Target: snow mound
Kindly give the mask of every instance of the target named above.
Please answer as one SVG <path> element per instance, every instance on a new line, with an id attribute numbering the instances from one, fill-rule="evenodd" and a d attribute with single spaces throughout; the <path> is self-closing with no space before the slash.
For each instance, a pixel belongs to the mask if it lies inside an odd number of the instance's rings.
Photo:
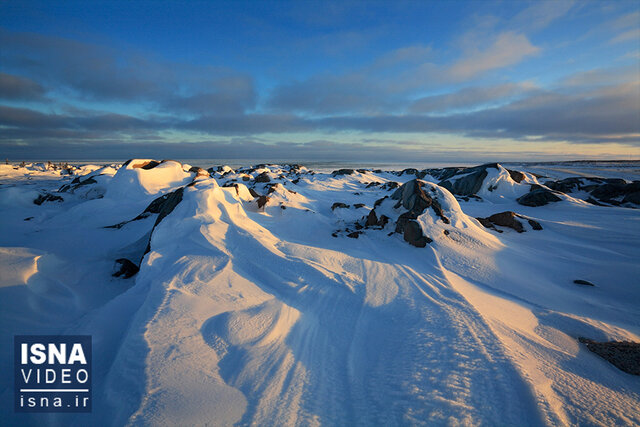
<path id="1" fill-rule="evenodd" d="M 109 183 L 105 197 L 121 199 L 137 199 L 148 196 L 152 196 L 180 186 L 183 186 L 192 181 L 194 176 L 190 173 L 184 171 L 181 163 L 171 160 L 162 162 L 156 166 L 149 169 L 146 169 L 140 165 L 147 165 L 154 160 L 144 159 L 134 159 L 129 162 L 118 170 Z"/>

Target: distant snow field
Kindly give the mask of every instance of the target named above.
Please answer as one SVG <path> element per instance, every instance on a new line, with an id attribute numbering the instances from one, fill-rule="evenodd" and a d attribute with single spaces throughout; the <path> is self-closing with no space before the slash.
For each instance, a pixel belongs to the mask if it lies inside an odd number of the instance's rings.
<path id="1" fill-rule="evenodd" d="M 0 331 L 1 423 L 8 425 L 505 425 L 640 425 L 640 349 L 640 296 L 640 184 L 637 164 L 602 171 L 585 165 L 484 165 L 475 167 L 393 171 L 354 169 L 318 172 L 299 165 L 217 166 L 205 169 L 173 161 L 134 159 L 122 165 L 0 165 Z M 13 335 L 91 335 L 93 340 L 93 411 L 89 414 L 21 414 L 13 412 Z"/>

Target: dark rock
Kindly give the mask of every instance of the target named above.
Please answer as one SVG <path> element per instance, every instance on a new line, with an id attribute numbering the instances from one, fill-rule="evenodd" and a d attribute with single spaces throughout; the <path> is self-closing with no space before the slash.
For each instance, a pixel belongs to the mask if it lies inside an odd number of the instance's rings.
<path id="1" fill-rule="evenodd" d="M 397 218 L 395 232 L 398 233 L 404 233 L 404 230 L 409 221 L 413 220 L 417 218 L 418 217 L 409 212 L 404 212 Z"/>
<path id="2" fill-rule="evenodd" d="M 189 172 L 197 174 L 196 175 L 196 177 L 201 176 L 205 177 L 209 177 L 211 175 L 205 169 L 195 166 L 194 166 L 189 169 Z"/>
<path id="3" fill-rule="evenodd" d="M 372 209 L 369 213 L 367 217 L 365 225 L 369 227 L 370 226 L 374 226 L 378 224 L 378 218 L 374 209 Z"/>
<path id="4" fill-rule="evenodd" d="M 280 207 L 282 210 L 286 210 L 286 206 L 282 205 L 280 205 Z"/>
<path id="5" fill-rule="evenodd" d="M 138 273 L 139 268 L 136 264 L 129 260 L 125 258 L 120 258 L 115 261 L 115 271 L 112 275 L 115 277 L 119 277 L 122 276 L 122 278 L 126 279 L 131 277 Z"/>
<path id="6" fill-rule="evenodd" d="M 532 219 L 528 219 L 528 223 L 529 223 L 533 230 L 541 230 L 543 229 L 539 222 L 536 221 Z"/>
<path id="7" fill-rule="evenodd" d="M 362 232 L 358 231 L 355 231 L 348 234 L 347 233 L 347 237 L 352 238 L 353 238 L 357 239 Z"/>
<path id="8" fill-rule="evenodd" d="M 590 197 L 586 199 L 586 203 L 587 202 L 594 205 L 599 206 L 604 206 L 604 207 L 608 206 L 597 201 L 591 197 Z"/>
<path id="9" fill-rule="evenodd" d="M 525 174 L 519 171 L 507 169 L 508 172 L 512 180 L 518 183 L 522 182 L 526 177 Z"/>
<path id="10" fill-rule="evenodd" d="M 414 168 L 409 168 L 402 170 L 399 175 L 401 175 L 400 176 L 409 174 L 416 175 L 418 174 L 418 170 Z"/>
<path id="11" fill-rule="evenodd" d="M 577 189 L 580 189 L 583 184 L 583 178 L 575 177 L 570 177 L 562 180 L 554 181 L 549 181 L 545 182 L 546 186 L 553 190 L 558 191 L 565 193 L 570 193 Z"/>
<path id="12" fill-rule="evenodd" d="M 476 219 L 486 228 L 496 229 L 495 228 L 495 227 L 491 221 L 487 218 L 477 217 Z"/>
<path id="13" fill-rule="evenodd" d="M 149 160 L 151 161 L 146 161 L 134 164 L 132 164 L 131 168 L 142 168 L 140 169 L 148 170 L 152 169 L 161 164 L 162 163 L 154 160 Z M 131 159 L 124 164 L 124 166 L 128 165 L 131 161 Z"/>
<path id="14" fill-rule="evenodd" d="M 366 169 L 357 169 L 357 172 L 364 174 L 370 172 Z"/>
<path id="15" fill-rule="evenodd" d="M 514 229 L 519 233 L 521 233 L 525 231 L 522 223 L 516 219 L 516 214 L 511 211 L 504 211 L 506 212 L 497 213 L 486 218 L 494 224 L 497 225 Z"/>
<path id="16" fill-rule="evenodd" d="M 625 203 L 632 203 L 638 205 L 640 205 L 640 191 L 636 192 L 635 192 L 627 194 L 624 198 L 622 202 Z"/>
<path id="17" fill-rule="evenodd" d="M 365 204 L 363 203 L 356 203 L 355 205 L 354 203 L 354 208 L 361 208 L 365 207 Z"/>
<path id="18" fill-rule="evenodd" d="M 624 341 L 598 342 L 582 337 L 577 339 L 591 351 L 609 362 L 624 372 L 634 375 L 640 375 L 640 343 Z"/>
<path id="19" fill-rule="evenodd" d="M 354 169 L 339 169 L 332 172 L 333 177 L 334 176 L 345 175 L 351 175 L 355 173 Z"/>
<path id="20" fill-rule="evenodd" d="M 552 191 L 537 185 L 532 185 L 530 192 L 525 194 L 516 200 L 518 203 L 525 206 L 536 207 L 543 206 L 549 203 L 561 201 L 561 198 L 559 197 Z"/>
<path id="21" fill-rule="evenodd" d="M 428 242 L 429 244 L 432 240 L 425 236 L 424 235 L 420 226 L 417 222 L 413 220 L 409 220 L 404 227 L 404 232 L 403 236 L 404 240 L 414 246 L 419 247 L 425 247 Z"/>
<path id="22" fill-rule="evenodd" d="M 260 195 L 262 196 L 258 196 L 257 202 L 258 208 L 261 208 L 266 205 L 270 198 L 264 195 Z"/>
<path id="23" fill-rule="evenodd" d="M 266 171 L 256 176 L 255 181 L 255 182 L 259 183 L 270 182 L 270 178 Z"/>
<path id="24" fill-rule="evenodd" d="M 401 185 L 397 182 L 393 181 L 389 181 L 380 188 L 382 188 L 388 191 L 391 190 L 398 188 Z"/>
<path id="25" fill-rule="evenodd" d="M 443 230 L 443 233 L 448 236 L 449 234 L 450 236 L 450 234 L 449 230 L 445 230 L 447 229 Z"/>
<path id="26" fill-rule="evenodd" d="M 351 206 L 349 205 L 344 203 L 338 202 L 334 202 L 331 208 L 332 211 L 338 208 L 348 208 Z"/>
<path id="27" fill-rule="evenodd" d="M 380 185 L 380 183 L 376 182 L 371 182 L 367 184 L 365 188 L 369 188 Z"/>
<path id="28" fill-rule="evenodd" d="M 446 224 L 450 224 L 450 220 L 445 216 L 443 212 L 440 204 L 437 200 L 433 200 L 432 203 L 431 207 L 439 218 Z"/>
<path id="29" fill-rule="evenodd" d="M 62 192 L 68 192 L 73 193 L 79 188 L 86 185 L 96 184 L 98 182 L 91 176 L 81 181 L 79 176 L 77 177 L 69 184 L 64 185 L 57 191 Z"/>
<path id="30" fill-rule="evenodd" d="M 31 217 L 24 218 L 24 221 L 29 221 L 33 219 L 34 218 L 33 216 Z"/>
<path id="31" fill-rule="evenodd" d="M 577 279 L 572 282 L 575 284 L 587 286 L 595 286 L 594 284 L 588 281 L 580 279 Z"/>
<path id="32" fill-rule="evenodd" d="M 250 188 L 248 189 L 252 197 L 260 197 L 262 196 L 253 189 L 254 188 Z"/>
<path id="33" fill-rule="evenodd" d="M 440 182 L 439 185 L 449 190 L 452 194 L 466 196 L 476 194 L 481 188 L 482 184 L 488 173 L 486 170 L 477 170 L 452 182 L 448 180 Z"/>
<path id="34" fill-rule="evenodd" d="M 623 180 L 616 180 L 608 179 L 606 183 L 598 187 L 591 191 L 591 195 L 597 199 L 611 204 L 615 204 L 616 198 L 625 197 L 640 192 L 640 181 L 635 181 L 628 184 Z M 632 196 L 630 200 L 636 200 L 636 196 Z"/>
<path id="35" fill-rule="evenodd" d="M 395 207 L 397 208 L 401 206 L 413 213 L 417 216 L 422 213 L 425 209 L 431 206 L 432 202 L 432 198 L 423 191 L 422 184 L 420 181 L 414 179 L 406 183 L 399 188 L 392 194 L 391 198 L 395 200 L 399 200 L 398 204 Z"/>
<path id="36" fill-rule="evenodd" d="M 33 203 L 37 205 L 41 205 L 45 202 L 57 201 L 60 202 L 65 200 L 60 196 L 55 195 L 48 193 L 47 193 L 43 195 L 42 194 L 37 197 L 33 202 Z"/>

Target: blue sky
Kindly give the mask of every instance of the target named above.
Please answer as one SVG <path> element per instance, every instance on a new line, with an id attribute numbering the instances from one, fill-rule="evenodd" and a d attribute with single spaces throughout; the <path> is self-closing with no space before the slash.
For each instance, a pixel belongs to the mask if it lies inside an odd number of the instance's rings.
<path id="1" fill-rule="evenodd" d="M 523 1 L 297 2 L 253 1 L 53 2 L 7 1 L 0 3 L 0 156 L 12 158 L 110 158 L 147 157 L 262 158 L 269 160 L 426 161 L 535 160 L 640 157 L 640 3 L 628 1 Z"/>

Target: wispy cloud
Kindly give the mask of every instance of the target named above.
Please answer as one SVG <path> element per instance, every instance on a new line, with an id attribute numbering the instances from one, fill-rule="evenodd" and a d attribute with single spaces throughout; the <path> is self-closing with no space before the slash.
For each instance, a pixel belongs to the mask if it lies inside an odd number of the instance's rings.
<path id="1" fill-rule="evenodd" d="M 513 32 L 505 32 L 498 35 L 492 43 L 486 49 L 474 49 L 464 53 L 461 59 L 452 65 L 448 71 L 451 76 L 454 80 L 466 80 L 491 70 L 503 68 L 518 63 L 527 57 L 534 55 L 540 52 L 540 48 L 532 45 L 525 35 Z"/>

